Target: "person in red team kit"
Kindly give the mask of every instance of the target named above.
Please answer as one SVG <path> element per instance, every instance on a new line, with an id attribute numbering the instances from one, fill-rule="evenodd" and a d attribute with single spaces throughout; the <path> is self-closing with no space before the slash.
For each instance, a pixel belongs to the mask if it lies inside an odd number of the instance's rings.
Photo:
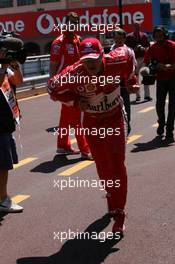
<path id="1" fill-rule="evenodd" d="M 133 71 L 135 71 L 137 64 L 137 63 L 133 49 L 130 48 L 124 44 L 126 39 L 126 32 L 122 29 L 118 27 L 114 31 L 114 43 L 111 47 L 111 51 L 115 50 L 117 48 L 123 47 L 124 50 L 125 48 L 125 52 L 130 54 L 131 57 L 132 55 L 133 60 L 133 64 L 134 66 Z M 130 97 L 129 93 L 131 93 L 132 92 L 128 90 L 126 86 L 125 88 L 125 82 L 123 86 L 121 82 L 120 89 L 120 93 L 123 99 L 125 108 L 127 115 L 127 121 L 128 129 L 127 127 L 128 136 L 131 130 L 130 122 L 131 120 L 131 112 L 130 101 Z M 137 90 L 133 92 L 135 93 L 138 91 L 139 87 L 139 84 L 137 87 L 135 86 L 135 90 L 137 88 Z"/>
<path id="2" fill-rule="evenodd" d="M 64 34 L 62 34 L 57 38 L 53 42 L 51 47 L 50 66 L 50 78 L 57 73 L 61 72 L 66 66 L 71 65 L 76 62 L 79 58 L 79 53 L 80 37 L 74 33 L 72 28 L 70 32 L 69 30 L 72 24 L 75 25 L 79 23 L 79 18 L 77 14 L 71 11 L 66 17 L 66 24 L 67 28 L 64 29 Z M 83 135 L 79 135 L 76 132 L 78 128 L 81 128 L 81 113 L 79 109 L 77 109 L 69 104 L 62 104 L 60 119 L 59 126 L 59 131 L 63 130 L 67 128 L 67 133 L 64 132 L 64 135 L 59 132 L 57 140 L 57 155 L 76 154 L 80 153 L 72 148 L 71 149 L 71 144 L 68 131 L 70 126 L 76 129 L 75 132 L 77 143 L 81 153 L 81 157 L 84 159 L 91 159 L 91 156 L 89 148 L 85 138 Z"/>
<path id="3" fill-rule="evenodd" d="M 112 53 L 104 55 L 100 42 L 94 38 L 87 38 L 80 43 L 80 61 L 68 67 L 60 73 L 51 78 L 48 83 L 48 91 L 52 100 L 63 100 L 63 96 L 65 102 L 74 101 L 74 105 L 80 108 L 84 112 L 83 127 L 86 131 L 87 139 L 93 157 L 95 161 L 100 180 L 104 180 L 104 186 L 106 190 L 109 215 L 114 218 L 113 233 L 120 232 L 121 236 L 124 230 L 125 208 L 127 192 L 127 176 L 125 164 L 125 137 L 124 120 L 122 112 L 123 104 L 120 95 L 120 91 L 119 87 L 120 77 L 128 79 L 132 73 L 133 67 L 133 61 L 127 53 L 122 48 L 114 50 Z M 65 84 L 61 84 L 62 77 L 66 77 L 71 79 L 76 78 L 76 86 L 69 81 Z M 105 137 L 100 137 L 101 130 L 105 131 Z M 120 187 L 115 183 L 120 182 Z M 94 130 L 97 132 L 94 135 Z"/>
<path id="4" fill-rule="evenodd" d="M 158 118 L 158 125 L 157 132 L 158 136 L 163 136 L 165 128 L 166 126 L 166 137 L 165 135 L 166 140 L 170 142 L 174 142 L 174 137 L 173 130 L 174 132 L 175 112 L 175 43 L 172 41 L 167 39 L 167 33 L 166 29 L 162 26 L 155 26 L 153 32 L 153 36 L 156 42 L 146 51 L 144 59 L 144 63 L 148 66 L 151 62 L 151 67 L 154 68 L 155 76 L 157 80 L 156 89 L 156 110 Z M 167 94 L 169 95 L 168 112 L 167 121 L 165 115 L 165 106 Z"/>

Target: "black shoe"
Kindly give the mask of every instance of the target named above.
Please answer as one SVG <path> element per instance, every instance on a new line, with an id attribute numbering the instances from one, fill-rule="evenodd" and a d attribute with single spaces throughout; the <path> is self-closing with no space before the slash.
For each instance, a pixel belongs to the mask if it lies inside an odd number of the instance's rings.
<path id="1" fill-rule="evenodd" d="M 152 101 L 154 99 L 152 97 L 148 96 L 143 98 L 147 101 Z"/>
<path id="2" fill-rule="evenodd" d="M 141 97 L 139 96 L 137 97 L 136 98 L 136 102 L 137 102 L 141 101 Z"/>
<path id="3" fill-rule="evenodd" d="M 166 135 L 165 140 L 166 138 L 166 141 L 170 142 L 168 143 L 173 143 L 175 140 L 174 141 L 174 136 L 172 132 L 167 132 Z"/>
<path id="4" fill-rule="evenodd" d="M 166 135 L 165 139 L 168 143 L 172 143 L 175 142 L 174 137 L 167 137 Z"/>
<path id="5" fill-rule="evenodd" d="M 162 136 L 164 133 L 164 127 L 159 125 L 157 129 L 157 134 L 158 136 Z"/>

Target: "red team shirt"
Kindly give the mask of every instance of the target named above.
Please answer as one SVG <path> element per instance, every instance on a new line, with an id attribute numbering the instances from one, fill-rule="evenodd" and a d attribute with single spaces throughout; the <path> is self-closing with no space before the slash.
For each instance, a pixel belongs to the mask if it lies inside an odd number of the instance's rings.
<path id="1" fill-rule="evenodd" d="M 175 64 L 175 43 L 167 39 L 163 45 L 158 44 L 157 42 L 155 43 L 150 47 L 148 49 L 145 54 L 144 61 L 145 64 L 149 64 L 150 60 L 152 59 L 156 60 L 160 63 L 167 64 Z M 165 71 L 160 70 L 158 71 L 157 72 L 157 80 L 167 80 L 171 78 L 175 75 L 175 71 L 171 70 Z"/>
<path id="2" fill-rule="evenodd" d="M 79 60 L 80 56 L 79 53 L 80 37 L 74 33 L 71 37 L 71 39 L 69 35 L 73 33 L 65 32 L 53 41 L 51 48 L 51 56 L 50 58 L 51 62 L 56 62 L 57 64 L 57 73 L 60 73 L 63 69 L 69 65 L 71 65 Z M 60 115 L 59 127 L 60 129 L 64 129 L 64 128 L 68 129 L 69 126 L 74 127 L 81 127 L 81 114 L 80 109 L 74 107 L 70 107 L 73 105 L 68 99 L 68 104 L 62 104 L 61 117 Z M 71 144 L 68 133 L 62 137 L 60 133 L 58 136 L 57 142 L 57 146 L 58 148 L 62 148 L 66 150 L 70 150 L 71 148 Z M 85 138 L 83 135 L 79 135 L 77 134 L 75 135 L 77 140 L 78 146 L 81 152 L 86 154 L 90 153 L 90 151 Z M 63 100 L 60 100 L 64 102 L 64 97 Z"/>
<path id="3" fill-rule="evenodd" d="M 53 62 L 59 62 L 57 71 L 58 73 L 66 67 L 66 66 L 71 65 L 77 61 L 79 60 L 79 53 L 78 48 L 80 44 L 80 37 L 76 35 L 75 34 L 73 40 L 69 38 L 68 34 L 70 33 L 66 32 L 65 33 L 61 35 L 53 41 L 51 48 L 51 53 L 50 60 Z"/>
<path id="4" fill-rule="evenodd" d="M 119 105 L 121 101 L 119 85 L 120 79 L 128 79 L 133 71 L 133 59 L 125 49 L 122 47 L 110 52 L 111 53 L 107 55 L 103 55 L 103 63 L 104 67 L 103 72 L 100 73 L 99 76 L 93 76 L 100 79 L 95 83 L 90 81 L 92 76 L 88 73 L 84 67 L 81 61 L 79 61 L 63 70 L 60 74 L 58 74 L 49 80 L 48 86 L 48 90 L 52 99 L 55 100 L 59 100 L 63 102 L 68 103 L 72 102 L 75 106 L 80 97 L 86 98 L 88 102 L 88 107 L 85 111 L 85 115 L 95 115 L 102 114 L 105 112 L 109 113 L 114 111 Z M 66 77 L 71 79 L 72 82 L 74 78 L 77 78 L 75 82 L 71 83 L 70 84 L 70 80 L 66 82 Z M 64 75 L 64 84 L 59 82 Z M 105 78 L 105 85 L 101 85 L 104 78 Z M 80 84 L 80 79 L 83 80 Z M 87 76 L 90 78 L 83 78 Z"/>

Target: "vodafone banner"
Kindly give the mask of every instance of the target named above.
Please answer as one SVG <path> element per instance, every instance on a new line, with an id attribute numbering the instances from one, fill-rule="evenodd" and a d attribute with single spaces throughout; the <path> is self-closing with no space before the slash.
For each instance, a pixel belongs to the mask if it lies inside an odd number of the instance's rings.
<path id="1" fill-rule="evenodd" d="M 22 38 L 29 38 L 49 36 L 55 36 L 59 34 L 57 30 L 53 30 L 55 25 L 57 26 L 65 23 L 65 19 L 64 17 L 68 12 L 68 10 L 55 10 L 53 11 L 23 13 L 5 16 L 0 16 L 0 31 L 4 28 L 7 30 L 15 30 L 20 34 Z M 109 7 L 98 7 L 77 9 L 69 10 L 76 12 L 80 15 L 80 23 L 89 25 L 96 24 L 119 24 L 120 20 L 119 18 L 118 7 L 111 6 Z M 133 4 L 123 6 L 123 21 L 124 27 L 127 32 L 132 31 L 132 27 L 131 26 L 132 22 L 138 21 L 142 22 L 142 30 L 147 31 L 147 32 L 152 31 L 152 3 L 147 3 L 145 4 Z"/>

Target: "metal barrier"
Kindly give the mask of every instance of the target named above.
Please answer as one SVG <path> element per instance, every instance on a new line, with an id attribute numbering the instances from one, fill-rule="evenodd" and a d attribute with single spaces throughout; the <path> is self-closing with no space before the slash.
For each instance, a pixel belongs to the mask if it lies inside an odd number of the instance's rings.
<path id="1" fill-rule="evenodd" d="M 22 66 L 23 76 L 26 77 L 37 76 L 44 75 L 49 73 L 49 68 L 50 56 L 48 53 L 47 55 L 33 56 L 29 57 L 28 56 L 26 61 Z"/>
<path id="2" fill-rule="evenodd" d="M 48 53 L 47 55 L 33 56 L 29 57 L 28 56 L 26 61 L 22 66 L 22 70 L 24 78 L 24 80 L 23 84 L 19 87 L 16 89 L 19 91 L 29 89 L 33 89 L 45 86 L 49 77 L 49 70 L 50 56 Z"/>
<path id="3" fill-rule="evenodd" d="M 23 84 L 20 87 L 19 86 L 17 90 L 19 91 L 27 89 L 33 89 L 41 87 L 46 86 L 47 81 L 49 77 L 49 74 L 45 74 L 45 75 L 36 76 L 24 78 Z"/>

